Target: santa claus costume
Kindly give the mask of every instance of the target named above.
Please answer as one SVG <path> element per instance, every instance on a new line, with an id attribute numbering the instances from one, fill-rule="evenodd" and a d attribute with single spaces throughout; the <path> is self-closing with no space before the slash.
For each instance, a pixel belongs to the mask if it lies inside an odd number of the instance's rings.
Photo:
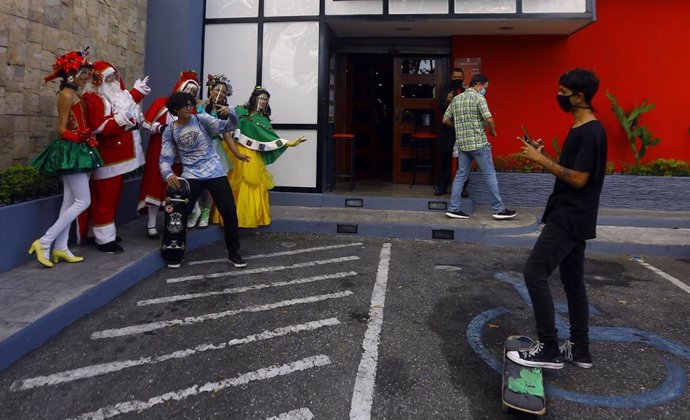
<path id="1" fill-rule="evenodd" d="M 150 136 L 146 154 L 146 159 L 137 208 L 139 214 L 148 214 L 147 231 L 147 236 L 152 239 L 159 239 L 160 236 L 156 227 L 156 217 L 159 209 L 164 201 L 166 185 L 160 174 L 159 165 L 162 131 L 173 122 L 173 117 L 168 111 L 165 105 L 168 97 L 161 97 L 155 99 L 144 115 L 147 121 L 153 122 L 158 129 Z M 172 93 L 181 92 L 187 92 L 196 97 L 200 89 L 197 74 L 194 70 L 180 72 L 180 77 L 173 88 Z M 174 174 L 180 175 L 182 171 L 180 163 L 173 165 Z"/>
<path id="2" fill-rule="evenodd" d="M 115 218 L 123 186 L 123 174 L 133 171 L 144 164 L 144 158 L 139 129 L 139 125 L 146 122 L 138 104 L 151 90 L 146 84 L 148 77 L 136 81 L 133 89 L 127 91 L 116 69 L 110 63 L 96 60 L 93 64 L 93 75 L 92 84 L 82 96 L 88 108 L 88 123 L 98 142 L 98 150 L 104 162 L 103 166 L 92 172 L 90 181 L 91 207 L 78 218 L 78 236 L 81 241 L 88 240 L 87 235 L 93 234 L 99 251 L 111 253 L 119 253 L 124 250 L 116 241 Z"/>

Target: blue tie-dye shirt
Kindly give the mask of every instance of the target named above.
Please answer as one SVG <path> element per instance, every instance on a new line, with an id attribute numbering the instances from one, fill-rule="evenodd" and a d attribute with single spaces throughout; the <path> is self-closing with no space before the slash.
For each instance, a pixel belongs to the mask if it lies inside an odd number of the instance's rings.
<path id="1" fill-rule="evenodd" d="M 165 181 L 173 174 L 171 167 L 176 155 L 179 155 L 183 168 L 182 177 L 192 179 L 210 179 L 226 176 L 226 169 L 217 153 L 212 141 L 212 136 L 236 130 L 238 118 L 232 109 L 227 120 L 221 120 L 206 114 L 200 114 L 192 115 L 189 121 L 184 126 L 180 126 L 177 121 L 169 125 L 162 134 L 162 147 L 159 163 L 161 175 Z"/>

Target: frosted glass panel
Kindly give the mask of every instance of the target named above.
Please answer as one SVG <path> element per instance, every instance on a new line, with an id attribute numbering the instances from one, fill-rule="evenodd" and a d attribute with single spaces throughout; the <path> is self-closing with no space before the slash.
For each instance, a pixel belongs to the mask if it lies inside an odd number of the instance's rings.
<path id="1" fill-rule="evenodd" d="M 296 16 L 319 15 L 319 0 L 265 0 L 264 9 L 264 16 Z"/>
<path id="2" fill-rule="evenodd" d="M 389 14 L 432 14 L 437 13 L 448 14 L 448 0 L 389 0 Z"/>
<path id="3" fill-rule="evenodd" d="M 314 130 L 287 130 L 277 129 L 276 131 L 281 137 L 289 140 L 301 136 L 307 137 L 307 141 L 294 148 L 290 148 L 284 153 L 280 157 L 276 162 L 267 166 L 267 168 L 274 176 L 275 185 L 281 187 L 316 187 L 317 171 L 317 132 Z M 273 102 L 273 95 L 270 100 Z M 273 103 L 271 107 L 273 111 Z"/>
<path id="4" fill-rule="evenodd" d="M 382 14 L 383 10 L 382 0 L 369 0 L 347 1 L 343 1 L 325 0 L 325 14 L 330 15 L 347 15 L 370 14 Z"/>
<path id="5" fill-rule="evenodd" d="M 455 13 L 516 13 L 516 0 L 455 0 Z"/>
<path id="6" fill-rule="evenodd" d="M 273 121 L 277 123 L 292 123 L 313 124 L 317 123 L 317 101 L 319 42 L 319 22 L 278 22 L 264 24 L 263 66 L 262 71 L 263 85 L 271 94 L 271 105 Z"/>
<path id="7" fill-rule="evenodd" d="M 206 0 L 206 18 L 225 18 L 248 17 L 258 17 L 258 5 L 260 0 Z"/>
<path id="8" fill-rule="evenodd" d="M 228 104 L 233 105 L 244 104 L 248 99 L 256 83 L 257 53 L 257 44 L 258 34 L 257 25 L 253 23 L 245 24 L 222 24 L 206 26 L 204 52 L 204 70 L 205 74 L 200 76 L 204 84 L 202 91 L 205 98 L 207 89 L 205 83 L 208 74 L 224 73 L 230 80 L 233 87 L 233 95 L 228 98 Z"/>
<path id="9" fill-rule="evenodd" d="M 560 12 L 565 13 L 582 13 L 586 12 L 586 0 L 523 0 L 522 3 L 523 12 L 528 13 L 556 13 Z"/>

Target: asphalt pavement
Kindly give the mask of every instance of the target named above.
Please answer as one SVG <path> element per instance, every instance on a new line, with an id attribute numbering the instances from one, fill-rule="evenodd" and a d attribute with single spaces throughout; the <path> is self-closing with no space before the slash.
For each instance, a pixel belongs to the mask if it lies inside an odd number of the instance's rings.
<path id="1" fill-rule="evenodd" d="M 118 255 L 101 254 L 91 247 L 74 248 L 87 261 L 44 269 L 32 262 L 0 274 L 0 369 L 0 400 L 7 403 L 13 418 L 37 418 L 56 409 L 49 400 L 90 395 L 57 416 L 70 417 L 146 396 L 150 398 L 212 382 L 212 398 L 228 388 L 245 387 L 259 375 L 258 387 L 274 390 L 274 377 L 292 377 L 280 372 L 330 372 L 321 379 L 296 383 L 286 380 L 285 395 L 235 396 L 220 406 L 194 398 L 165 415 L 182 418 L 262 418 L 285 415 L 303 418 L 345 418 L 352 409 L 353 389 L 370 320 L 382 244 L 391 243 L 391 271 L 386 304 L 389 309 L 380 325 L 382 362 L 377 365 L 371 417 L 379 418 L 459 418 L 452 413 L 465 413 L 468 418 L 495 418 L 495 357 L 505 335 L 529 331 L 530 315 L 515 279 L 528 250 L 538 234 L 540 209 L 524 208 L 514 221 L 494 221 L 486 210 L 472 208 L 472 220 L 449 220 L 429 201 L 394 209 L 368 201 L 352 208 L 344 207 L 274 205 L 272 227 L 241 232 L 242 252 L 251 266 L 242 273 L 216 276 L 226 280 L 255 275 L 260 286 L 248 281 L 249 293 L 291 289 L 265 285 L 283 281 L 292 270 L 312 270 L 301 278 L 320 276 L 331 265 L 347 264 L 355 274 L 325 281 L 338 285 L 334 291 L 319 281 L 297 282 L 313 294 L 291 296 L 288 292 L 276 292 L 273 299 L 237 301 L 234 293 L 221 293 L 228 285 L 205 278 L 208 274 L 232 272 L 225 263 L 192 264 L 206 259 L 222 259 L 222 231 L 217 227 L 190 231 L 188 263 L 174 272 L 165 268 L 156 243 L 145 238 L 142 219 L 118 228 L 126 252 Z M 690 218 L 687 213 L 613 210 L 603 210 L 600 215 L 599 237 L 588 245 L 588 280 L 595 305 L 606 311 L 605 325 L 621 329 L 601 331 L 603 364 L 627 371 L 632 358 L 650 356 L 648 366 L 618 377 L 613 369 L 597 383 L 598 371 L 546 376 L 550 410 L 567 419 L 572 410 L 591 409 L 596 418 L 620 418 L 632 413 L 645 413 L 656 419 L 688 411 L 688 342 L 683 333 L 690 324 L 687 265 L 690 261 Z M 296 351 L 270 345 L 264 349 L 222 351 L 200 357 L 206 362 L 180 362 L 180 368 L 164 368 L 150 378 L 148 364 L 129 376 L 110 375 L 96 382 L 84 379 L 54 388 L 18 392 L 10 389 L 23 378 L 125 360 L 163 356 L 168 352 L 211 343 L 210 338 L 237 340 L 277 330 L 297 341 L 291 329 L 315 331 Z M 220 329 L 186 326 L 158 343 L 141 340 L 162 335 L 156 330 L 142 332 L 142 336 L 93 340 L 95 332 L 133 325 L 192 318 L 229 311 L 233 314 L 221 317 Z M 198 298 L 141 306 L 138 301 L 160 298 L 171 277 L 202 276 L 203 280 L 180 281 L 177 287 L 188 294 L 214 292 Z M 315 264 L 294 258 L 325 252 L 341 259 L 343 251 L 354 260 Z M 339 296 L 296 305 L 319 307 L 297 315 L 284 302 L 335 294 Z M 330 352 L 307 351 L 310 342 L 322 342 Z M 484 313 L 479 342 L 472 319 Z M 32 398 L 45 399 L 48 404 L 32 406 Z M 325 402 L 323 392 L 343 398 Z M 245 308 L 264 305 L 269 309 L 254 312 Z M 323 251 L 324 244 L 348 246 Z M 229 368 L 209 375 L 219 363 Z M 107 392 L 126 383 L 122 393 Z M 342 353 L 349 356 L 345 361 L 334 358 Z"/>

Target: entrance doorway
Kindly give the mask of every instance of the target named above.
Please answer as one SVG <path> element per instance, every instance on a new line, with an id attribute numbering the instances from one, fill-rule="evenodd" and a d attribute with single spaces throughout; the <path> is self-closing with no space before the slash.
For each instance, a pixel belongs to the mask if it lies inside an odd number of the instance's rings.
<path id="1" fill-rule="evenodd" d="M 338 56 L 336 73 L 337 77 L 335 127 L 336 132 L 351 133 L 356 136 L 356 182 L 378 183 L 411 184 L 413 173 L 412 135 L 421 133 L 437 134 L 442 117 L 438 95 L 448 77 L 448 56 L 442 56 L 400 55 L 373 53 L 349 53 Z M 417 171 L 414 184 L 429 185 L 433 183 L 432 169 L 439 166 L 435 164 L 437 142 L 427 139 L 416 152 Z"/>

